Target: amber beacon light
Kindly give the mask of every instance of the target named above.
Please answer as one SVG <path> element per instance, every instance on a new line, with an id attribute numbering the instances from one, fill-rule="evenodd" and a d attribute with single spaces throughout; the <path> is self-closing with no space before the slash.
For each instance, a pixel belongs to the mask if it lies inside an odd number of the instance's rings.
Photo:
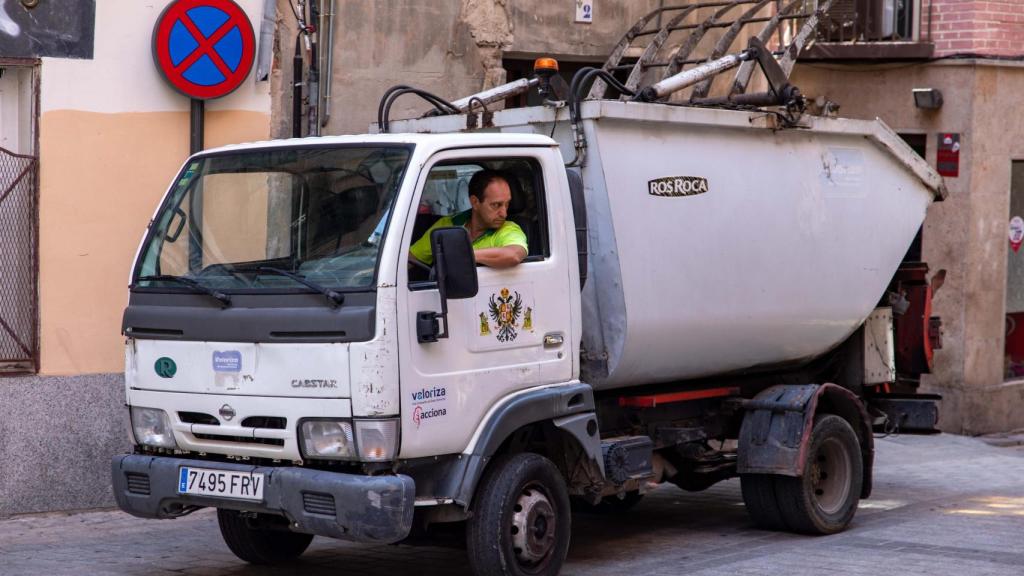
<path id="1" fill-rule="evenodd" d="M 558 72 L 559 68 L 557 60 L 547 57 L 535 59 L 534 68 L 535 74 L 542 75 L 550 75 Z"/>

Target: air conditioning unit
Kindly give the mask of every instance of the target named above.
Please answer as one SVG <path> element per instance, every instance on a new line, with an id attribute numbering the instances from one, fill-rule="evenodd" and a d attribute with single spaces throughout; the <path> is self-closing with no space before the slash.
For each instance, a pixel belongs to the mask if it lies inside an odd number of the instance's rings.
<path id="1" fill-rule="evenodd" d="M 870 6 L 868 13 L 868 23 L 867 33 L 868 39 L 875 40 L 889 39 L 894 36 L 896 29 L 896 13 L 899 0 L 869 0 Z"/>

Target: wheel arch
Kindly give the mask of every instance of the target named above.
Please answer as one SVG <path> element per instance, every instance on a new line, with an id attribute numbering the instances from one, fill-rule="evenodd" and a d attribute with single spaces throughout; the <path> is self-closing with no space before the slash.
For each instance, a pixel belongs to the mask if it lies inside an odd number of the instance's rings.
<path id="1" fill-rule="evenodd" d="M 466 469 L 455 500 L 465 507 L 469 507 L 481 477 L 491 460 L 497 455 L 526 451 L 539 453 L 552 460 L 570 483 L 571 471 L 561 455 L 565 453 L 565 447 L 574 447 L 597 467 L 603 477 L 603 467 L 592 386 L 583 382 L 564 385 L 539 388 L 515 395 L 496 406 L 482 422 L 472 444 L 464 455 L 467 459 Z M 538 444 L 535 440 L 538 435 L 551 441 Z"/>
<path id="2" fill-rule="evenodd" d="M 864 405 L 853 392 L 835 384 L 820 384 L 774 386 L 763 391 L 754 398 L 745 402 L 744 407 L 747 411 L 742 422 L 739 440 L 737 470 L 738 474 L 769 474 L 800 477 L 804 468 L 815 417 L 819 413 L 835 414 L 848 422 L 858 437 L 863 465 L 863 474 L 860 498 L 866 498 L 871 494 L 872 484 L 874 447 L 870 419 Z"/>

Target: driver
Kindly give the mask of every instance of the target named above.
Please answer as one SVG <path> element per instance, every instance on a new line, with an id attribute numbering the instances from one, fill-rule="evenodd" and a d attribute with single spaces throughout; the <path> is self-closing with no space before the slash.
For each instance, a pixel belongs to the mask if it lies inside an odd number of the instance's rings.
<path id="1" fill-rule="evenodd" d="M 425 232 L 410 248 L 410 260 L 415 260 L 429 266 L 433 261 L 430 243 L 430 234 L 436 228 L 462 226 L 468 231 L 477 263 L 496 268 L 509 268 L 518 265 L 528 254 L 527 238 L 522 229 L 515 223 L 506 219 L 511 199 L 511 189 L 509 183 L 500 173 L 490 170 L 482 170 L 473 175 L 468 186 L 471 209 L 455 215 L 442 217 Z"/>

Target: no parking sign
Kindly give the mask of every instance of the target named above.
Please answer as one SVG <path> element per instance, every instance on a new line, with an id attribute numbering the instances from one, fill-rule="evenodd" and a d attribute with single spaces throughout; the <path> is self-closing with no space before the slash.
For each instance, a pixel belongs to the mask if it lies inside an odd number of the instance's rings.
<path id="1" fill-rule="evenodd" d="M 200 100 L 220 98 L 232 92 L 245 80 L 252 68 L 255 52 L 255 39 L 251 23 L 244 11 L 233 0 L 175 0 L 166 8 L 158 19 L 153 32 L 153 54 L 156 65 L 170 85 L 185 95 Z"/>

